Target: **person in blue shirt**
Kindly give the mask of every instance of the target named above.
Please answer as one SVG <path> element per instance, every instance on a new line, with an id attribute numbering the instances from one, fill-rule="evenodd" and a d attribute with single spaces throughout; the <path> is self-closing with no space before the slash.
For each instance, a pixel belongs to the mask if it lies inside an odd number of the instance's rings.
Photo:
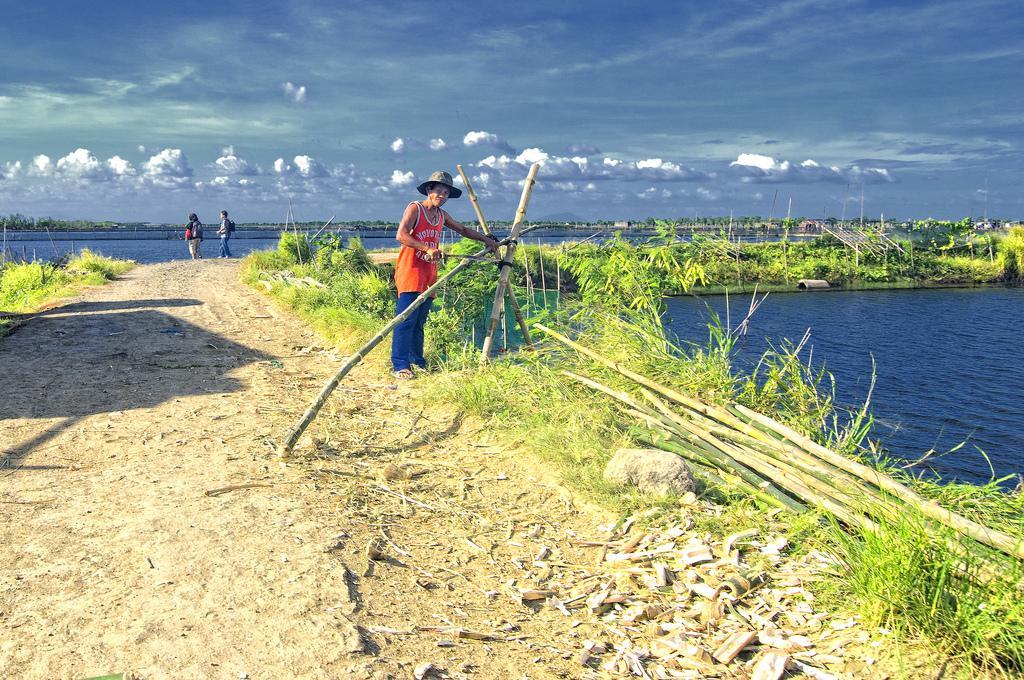
<path id="1" fill-rule="evenodd" d="M 231 235 L 234 230 L 234 222 L 228 218 L 228 213 L 225 209 L 220 212 L 221 222 L 217 233 L 220 235 L 221 245 L 220 253 L 219 257 L 224 258 L 228 258 L 232 257 L 229 247 L 229 240 Z"/>

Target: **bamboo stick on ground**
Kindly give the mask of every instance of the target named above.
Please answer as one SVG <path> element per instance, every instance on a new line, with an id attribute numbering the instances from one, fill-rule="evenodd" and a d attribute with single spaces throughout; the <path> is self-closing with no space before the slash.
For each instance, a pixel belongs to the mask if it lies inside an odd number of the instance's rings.
<path id="1" fill-rule="evenodd" d="M 809 438 L 780 423 L 738 404 L 733 404 L 736 410 L 765 427 L 771 429 L 830 463 L 850 473 L 891 493 L 926 516 L 950 527 L 962 534 L 1024 561 L 1024 541 L 977 523 L 942 507 L 937 503 L 921 496 L 908 487 L 882 473 L 821 446 Z"/>
<path id="2" fill-rule="evenodd" d="M 741 430 L 745 434 L 769 443 L 779 443 L 778 435 L 783 437 L 807 452 L 840 469 L 891 494 L 928 517 L 945 525 L 968 537 L 1019 559 L 1024 559 L 1024 541 L 977 523 L 942 507 L 938 503 L 926 499 L 891 477 L 821 446 L 809 438 L 774 420 L 735 403 L 728 406 L 751 422 L 744 422 L 739 416 L 724 409 L 703 403 L 657 383 L 608 359 L 541 324 L 534 325 L 542 331 L 579 352 L 695 412 Z"/>
<path id="3" fill-rule="evenodd" d="M 709 447 L 704 449 L 702 455 L 712 461 L 714 466 L 738 476 L 753 487 L 762 489 L 763 493 L 773 498 L 772 504 L 792 510 L 799 511 L 794 502 L 773 486 L 771 482 L 758 475 L 724 451 L 716 450 Z M 563 369 L 562 374 L 594 389 L 602 392 L 641 412 L 646 410 L 627 393 L 610 388 L 598 382 Z M 658 419 L 656 414 L 650 413 L 653 418 Z"/>

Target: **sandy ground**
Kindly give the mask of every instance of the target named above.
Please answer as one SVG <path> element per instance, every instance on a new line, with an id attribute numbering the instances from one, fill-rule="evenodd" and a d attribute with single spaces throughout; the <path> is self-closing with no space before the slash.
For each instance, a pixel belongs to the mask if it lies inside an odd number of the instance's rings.
<path id="1" fill-rule="evenodd" d="M 238 282 L 236 261 L 203 260 L 144 266 L 32 319 L 0 342 L 0 677 L 79 678 L 127 671 L 140 678 L 257 678 L 412 677 L 414 668 L 428 662 L 450 677 L 514 678 L 575 677 L 582 671 L 569 656 L 587 633 L 551 608 L 530 608 L 508 595 L 516 580 L 545 547 L 565 562 L 594 559 L 577 553 L 566 538 L 595 526 L 600 517 L 577 510 L 568 494 L 438 406 L 413 406 L 409 385 L 396 386 L 368 368 L 349 376 L 287 466 L 274 457 L 273 444 L 304 409 L 339 362 L 302 324 Z M 367 559 L 369 545 L 382 552 L 379 561 Z"/>

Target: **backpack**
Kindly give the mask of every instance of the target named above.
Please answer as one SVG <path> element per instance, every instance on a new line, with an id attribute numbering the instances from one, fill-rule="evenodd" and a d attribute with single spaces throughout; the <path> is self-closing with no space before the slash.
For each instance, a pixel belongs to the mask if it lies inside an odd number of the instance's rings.
<path id="1" fill-rule="evenodd" d="M 229 218 L 227 226 L 227 234 L 231 234 L 235 232 L 235 223 L 231 220 Z"/>
<path id="2" fill-rule="evenodd" d="M 192 234 L 191 225 L 190 225 L 186 227 L 184 236 L 185 240 L 191 240 L 192 238 Z"/>

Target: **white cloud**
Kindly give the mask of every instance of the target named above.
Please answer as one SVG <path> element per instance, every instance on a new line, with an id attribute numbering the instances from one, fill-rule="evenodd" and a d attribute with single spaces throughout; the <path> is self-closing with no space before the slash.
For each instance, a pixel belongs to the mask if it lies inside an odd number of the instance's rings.
<path id="1" fill-rule="evenodd" d="M 279 158 L 275 160 L 273 165 L 273 169 L 276 174 L 281 175 L 290 174 L 293 170 L 292 166 L 286 163 L 283 158 Z"/>
<path id="2" fill-rule="evenodd" d="M 293 160 L 294 165 L 299 175 L 306 178 L 313 177 L 324 177 L 329 174 L 324 166 L 313 158 L 307 155 L 296 155 Z"/>
<path id="3" fill-rule="evenodd" d="M 179 71 L 166 74 L 152 78 L 149 82 L 151 89 L 158 89 L 170 86 L 175 86 L 180 84 L 193 75 L 196 71 L 195 67 L 187 66 Z"/>
<path id="4" fill-rule="evenodd" d="M 22 170 L 22 165 L 20 161 L 16 161 L 12 163 L 8 162 L 0 167 L 0 179 L 13 179 L 19 176 Z"/>
<path id="5" fill-rule="evenodd" d="M 395 153 L 401 153 L 405 150 L 406 143 L 404 139 L 400 137 L 394 139 L 390 146 L 391 150 Z"/>
<path id="6" fill-rule="evenodd" d="M 856 165 L 852 165 L 842 168 L 835 166 L 824 166 L 813 160 L 809 159 L 798 164 L 759 154 L 742 153 L 729 165 L 734 173 L 739 175 L 742 182 L 775 183 L 853 182 L 874 183 L 885 183 L 895 181 L 887 169 L 879 168 L 862 168 Z"/>
<path id="7" fill-rule="evenodd" d="M 37 176 L 48 176 L 53 173 L 54 167 L 50 157 L 44 154 L 35 156 L 29 169 L 29 174 Z"/>
<path id="8" fill-rule="evenodd" d="M 673 195 L 672 191 L 665 189 L 660 189 L 653 187 L 649 187 L 649 188 L 636 194 L 637 198 L 642 200 L 667 199 L 671 198 Z"/>
<path id="9" fill-rule="evenodd" d="M 136 175 L 136 170 L 132 164 L 116 155 L 107 160 L 106 164 L 109 170 L 114 177 L 127 177 Z"/>
<path id="10" fill-rule="evenodd" d="M 429 146 L 431 150 L 436 151 L 440 151 L 446 149 L 448 145 L 443 138 L 434 138 L 429 141 Z"/>
<path id="11" fill-rule="evenodd" d="M 413 172 L 403 172 L 399 170 L 394 170 L 389 181 L 389 186 L 396 188 L 411 186 L 415 180 L 415 176 Z"/>
<path id="12" fill-rule="evenodd" d="M 584 181 L 605 180 L 657 182 L 702 180 L 711 177 L 708 173 L 657 158 L 631 161 L 607 157 L 593 160 L 584 156 L 563 157 L 554 156 L 539 148 L 528 148 L 514 158 L 504 155 L 486 157 L 477 163 L 477 167 L 484 167 L 498 172 L 505 182 L 520 182 L 532 163 L 541 164 L 540 177 L 554 181 Z"/>
<path id="13" fill-rule="evenodd" d="M 511 153 L 515 153 L 515 150 L 505 141 L 496 135 L 485 131 L 470 131 L 464 136 L 463 141 L 464 146 L 468 147 L 479 146 L 489 146 Z"/>
<path id="14" fill-rule="evenodd" d="M 220 170 L 230 175 L 249 176 L 261 174 L 260 168 L 251 164 L 236 154 L 233 146 L 229 146 L 222 150 L 222 155 L 214 161 L 214 165 Z"/>
<path id="15" fill-rule="evenodd" d="M 535 163 L 544 163 L 550 159 L 550 155 L 538 148 L 527 148 L 516 157 L 515 161 L 520 164 L 531 165 Z"/>
<path id="16" fill-rule="evenodd" d="M 196 182 L 196 188 L 200 190 L 211 188 L 218 189 L 249 189 L 258 187 L 257 181 L 251 179 L 242 177 L 242 178 L 227 176 L 216 176 L 207 182 Z"/>
<path id="17" fill-rule="evenodd" d="M 568 153 L 574 156 L 587 156 L 598 155 L 602 152 L 596 147 L 588 144 L 572 144 L 567 147 Z"/>
<path id="18" fill-rule="evenodd" d="M 291 100 L 297 103 L 304 103 L 306 100 L 306 87 L 302 85 L 296 85 L 289 81 L 282 84 L 281 87 L 286 96 Z"/>
<path id="19" fill-rule="evenodd" d="M 157 154 L 151 157 L 143 166 L 143 179 L 151 185 L 162 188 L 182 188 L 190 185 L 193 172 L 184 153 L 179 149 L 165 148 Z"/>
<path id="20" fill-rule="evenodd" d="M 72 179 L 95 181 L 110 178 L 109 169 L 96 158 L 89 149 L 79 148 L 64 157 L 60 158 L 56 164 L 57 173 Z"/>

